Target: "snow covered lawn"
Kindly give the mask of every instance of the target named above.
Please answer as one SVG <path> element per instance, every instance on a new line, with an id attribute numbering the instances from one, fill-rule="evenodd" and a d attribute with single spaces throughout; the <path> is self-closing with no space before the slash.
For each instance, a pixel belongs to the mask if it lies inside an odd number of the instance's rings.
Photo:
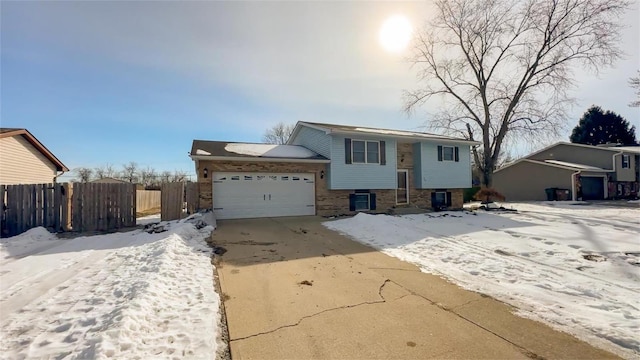
<path id="1" fill-rule="evenodd" d="M 36 228 L 18 236 L 0 240 L 0 358 L 119 358 L 215 358 L 217 351 L 223 348 L 219 332 L 220 316 L 218 311 L 220 299 L 214 288 L 213 268 L 211 262 L 212 250 L 204 241 L 214 228 L 208 226 L 198 230 L 192 222 L 167 222 L 168 231 L 150 234 L 142 230 L 70 239 L 59 239 L 42 228 Z"/>
<path id="2" fill-rule="evenodd" d="M 423 271 L 441 275 L 465 288 L 487 294 L 517 307 L 520 315 L 542 321 L 594 344 L 628 358 L 640 357 L 640 243 L 640 209 L 602 207 L 583 205 L 533 203 L 504 205 L 518 209 L 518 213 L 448 212 L 401 216 L 359 214 L 355 217 L 323 223 L 326 227 L 341 232 L 359 241 L 377 248 L 389 255 L 417 264 Z"/>

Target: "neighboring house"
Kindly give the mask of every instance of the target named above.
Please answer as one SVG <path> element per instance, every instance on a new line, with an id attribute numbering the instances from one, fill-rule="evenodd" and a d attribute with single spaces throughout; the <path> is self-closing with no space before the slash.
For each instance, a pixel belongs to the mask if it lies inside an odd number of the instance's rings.
<path id="1" fill-rule="evenodd" d="M 287 145 L 253 144 L 194 140 L 190 156 L 195 162 L 199 188 L 200 208 L 212 208 L 219 219 L 282 216 L 352 214 L 359 211 L 384 212 L 396 207 L 442 208 L 461 209 L 463 202 L 463 189 L 471 187 L 470 147 L 479 143 L 462 139 L 425 133 L 305 122 L 297 122 Z"/>
<path id="2" fill-rule="evenodd" d="M 622 198 L 629 198 L 637 196 L 639 188 L 639 181 L 640 147 L 633 147 L 597 146 L 560 142 L 533 153 L 494 172 L 493 187 L 504 195 L 508 201 L 547 200 L 545 189 L 552 188 L 557 188 L 569 190 L 569 199 L 576 200 L 592 200 Z"/>
<path id="3" fill-rule="evenodd" d="M 28 184 L 51 183 L 56 182 L 57 177 L 70 170 L 26 129 L 8 128 L 0 128 L 0 184 Z"/>

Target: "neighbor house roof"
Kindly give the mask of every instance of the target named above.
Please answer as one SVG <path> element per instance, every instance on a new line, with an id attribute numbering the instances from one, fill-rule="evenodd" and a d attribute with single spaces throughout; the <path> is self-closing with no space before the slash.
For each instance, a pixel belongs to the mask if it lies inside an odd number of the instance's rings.
<path id="1" fill-rule="evenodd" d="M 290 140 L 294 138 L 301 126 L 305 126 L 321 130 L 328 134 L 361 135 L 373 135 L 389 137 L 400 139 L 415 140 L 437 140 L 439 141 L 461 143 L 472 145 L 479 145 L 480 142 L 447 136 L 422 132 L 389 129 L 355 126 L 333 124 L 299 121 L 296 125 L 292 134 Z"/>
<path id="2" fill-rule="evenodd" d="M 0 128 L 0 138 L 17 136 L 21 136 L 23 137 L 40 152 L 56 166 L 56 170 L 66 172 L 70 170 L 50 151 L 38 140 L 27 130 L 23 128 Z"/>
<path id="3" fill-rule="evenodd" d="M 594 149 L 612 152 L 625 152 L 640 153 L 640 147 L 636 147 L 630 146 L 626 147 L 604 146 L 597 146 L 582 144 L 573 143 L 565 142 L 557 142 L 542 149 L 527 155 L 526 157 L 531 157 L 538 154 L 553 148 L 557 146 L 565 145 L 566 146 L 570 146 L 578 148 L 585 148 Z"/>
<path id="4" fill-rule="evenodd" d="M 614 170 L 609 170 L 587 165 L 567 162 L 554 160 L 543 160 L 545 161 L 534 160 L 526 158 L 523 158 L 518 160 L 504 166 L 494 171 L 496 173 L 513 166 L 525 162 L 546 166 L 576 171 L 599 172 L 611 172 Z"/>
<path id="5" fill-rule="evenodd" d="M 194 140 L 192 146 L 190 157 L 195 160 L 224 160 L 247 161 L 267 161 L 290 162 L 329 162 L 328 159 L 302 146 L 294 145 L 284 145 L 253 143 L 226 142 L 216 141 Z"/>

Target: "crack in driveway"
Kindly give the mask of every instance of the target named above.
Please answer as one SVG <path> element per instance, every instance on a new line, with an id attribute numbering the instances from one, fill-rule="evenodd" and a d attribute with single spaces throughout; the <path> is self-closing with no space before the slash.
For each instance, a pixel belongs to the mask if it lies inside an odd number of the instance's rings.
<path id="1" fill-rule="evenodd" d="M 352 308 L 364 305 L 370 305 L 384 303 L 387 301 L 382 294 L 383 289 L 387 283 L 392 282 L 390 279 L 385 279 L 383 283 L 379 286 L 378 295 L 381 300 L 363 302 L 355 304 L 350 305 L 346 305 L 328 309 L 323 310 L 319 312 L 301 317 L 298 321 L 292 324 L 284 325 L 271 330 L 250 335 L 234 339 L 230 339 L 230 342 L 244 340 L 255 337 L 263 335 L 270 334 L 283 329 L 297 326 L 301 324 L 304 320 L 329 312 L 339 310 Z"/>

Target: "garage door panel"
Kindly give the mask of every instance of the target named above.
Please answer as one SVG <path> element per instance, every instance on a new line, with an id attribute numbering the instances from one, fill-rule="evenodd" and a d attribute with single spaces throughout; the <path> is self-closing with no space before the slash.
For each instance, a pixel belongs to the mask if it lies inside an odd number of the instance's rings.
<path id="1" fill-rule="evenodd" d="M 315 215 L 315 183 L 314 174 L 285 173 L 213 173 L 213 195 L 214 211 L 218 219 L 227 219 L 284 216 Z"/>

